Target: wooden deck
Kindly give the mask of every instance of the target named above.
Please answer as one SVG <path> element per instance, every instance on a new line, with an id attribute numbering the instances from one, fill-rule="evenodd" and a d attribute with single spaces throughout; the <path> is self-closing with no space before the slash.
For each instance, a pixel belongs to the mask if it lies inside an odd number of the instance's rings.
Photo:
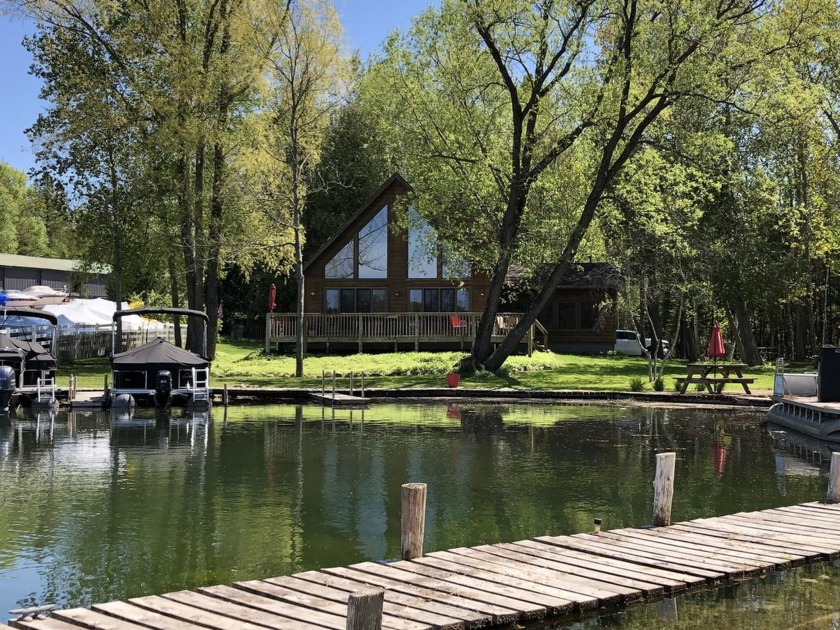
<path id="1" fill-rule="evenodd" d="M 440 313 L 436 312 L 386 312 L 380 313 L 327 314 L 309 313 L 304 315 L 304 345 L 317 344 L 330 348 L 332 344 L 356 345 L 360 354 L 366 345 L 375 344 L 391 346 L 396 350 L 400 347 L 413 347 L 415 351 L 429 344 L 446 344 L 465 349 L 471 347 L 482 314 L 473 312 Z M 266 313 L 265 351 L 268 355 L 273 345 L 280 343 L 295 343 L 297 322 L 295 313 Z M 495 343 L 501 342 L 521 319 L 521 313 L 499 313 L 496 318 L 491 340 Z M 548 345 L 548 332 L 537 320 L 519 342 L 526 343 L 529 356 L 537 345 L 544 346 Z"/>
<path id="2" fill-rule="evenodd" d="M 840 555 L 840 505 L 807 504 L 691 521 L 660 528 L 629 528 L 589 534 L 541 537 L 531 540 L 430 553 L 419 559 L 389 563 L 364 562 L 345 568 L 332 568 L 280 577 L 144 597 L 55 612 L 47 620 L 11 621 L 12 627 L 39 630 L 101 629 L 128 630 L 143 628 L 170 630 L 195 624 L 204 628 L 257 630 L 267 628 L 315 630 L 345 628 L 348 595 L 378 587 L 385 590 L 383 627 L 396 630 L 461 629 L 498 626 L 671 596 L 690 589 L 703 588 Z"/>

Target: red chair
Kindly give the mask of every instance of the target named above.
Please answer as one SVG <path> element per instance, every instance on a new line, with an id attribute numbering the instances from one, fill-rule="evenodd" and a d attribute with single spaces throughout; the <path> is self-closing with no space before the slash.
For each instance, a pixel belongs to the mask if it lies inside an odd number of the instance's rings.
<path id="1" fill-rule="evenodd" d="M 453 328 L 455 330 L 465 334 L 467 330 L 467 322 L 463 320 L 457 315 L 450 315 L 450 321 Z"/>

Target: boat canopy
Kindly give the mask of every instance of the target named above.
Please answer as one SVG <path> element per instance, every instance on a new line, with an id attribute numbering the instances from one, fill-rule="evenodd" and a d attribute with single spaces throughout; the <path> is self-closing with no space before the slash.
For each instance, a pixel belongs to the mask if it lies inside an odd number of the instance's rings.
<path id="1" fill-rule="evenodd" d="M 56 359 L 42 346 L 36 342 L 22 340 L 0 333 L 0 357 L 7 358 L 19 357 L 25 359 L 27 369 L 52 370 L 56 369 Z"/>
<path id="2" fill-rule="evenodd" d="M 54 326 L 58 325 L 57 317 L 51 313 L 40 310 L 21 307 L 15 308 L 0 308 L 0 326 L 4 325 L 4 320 L 22 318 L 24 326 L 41 325 L 46 325 L 42 322 L 37 322 L 28 321 L 28 318 L 43 320 Z"/>
<path id="3" fill-rule="evenodd" d="M 171 369 L 175 366 L 186 368 L 204 368 L 209 366 L 209 361 L 193 353 L 178 347 L 161 338 L 157 338 L 136 348 L 114 355 L 112 359 L 112 368 L 117 369 L 140 368 L 147 370 Z"/>

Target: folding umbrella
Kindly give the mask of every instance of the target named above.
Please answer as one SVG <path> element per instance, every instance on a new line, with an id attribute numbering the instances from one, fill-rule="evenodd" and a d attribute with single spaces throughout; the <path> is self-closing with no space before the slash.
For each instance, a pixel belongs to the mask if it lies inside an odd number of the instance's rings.
<path id="1" fill-rule="evenodd" d="M 271 313 L 276 307 L 276 286 L 272 283 L 269 290 L 268 304 L 268 308 Z"/>

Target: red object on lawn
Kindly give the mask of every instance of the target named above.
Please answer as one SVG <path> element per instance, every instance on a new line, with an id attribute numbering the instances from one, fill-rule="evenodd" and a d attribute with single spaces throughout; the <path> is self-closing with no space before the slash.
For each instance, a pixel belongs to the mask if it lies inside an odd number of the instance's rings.
<path id="1" fill-rule="evenodd" d="M 456 373 L 450 373 L 446 375 L 446 381 L 449 388 L 456 388 L 459 386 L 460 374 Z"/>
<path id="2" fill-rule="evenodd" d="M 707 357 L 715 359 L 725 356 L 726 351 L 723 342 L 721 331 L 718 323 L 715 321 L 712 327 L 710 339 L 707 351 Z"/>
<path id="3" fill-rule="evenodd" d="M 269 290 L 268 304 L 268 308 L 271 313 L 276 307 L 276 286 L 272 283 Z"/>

